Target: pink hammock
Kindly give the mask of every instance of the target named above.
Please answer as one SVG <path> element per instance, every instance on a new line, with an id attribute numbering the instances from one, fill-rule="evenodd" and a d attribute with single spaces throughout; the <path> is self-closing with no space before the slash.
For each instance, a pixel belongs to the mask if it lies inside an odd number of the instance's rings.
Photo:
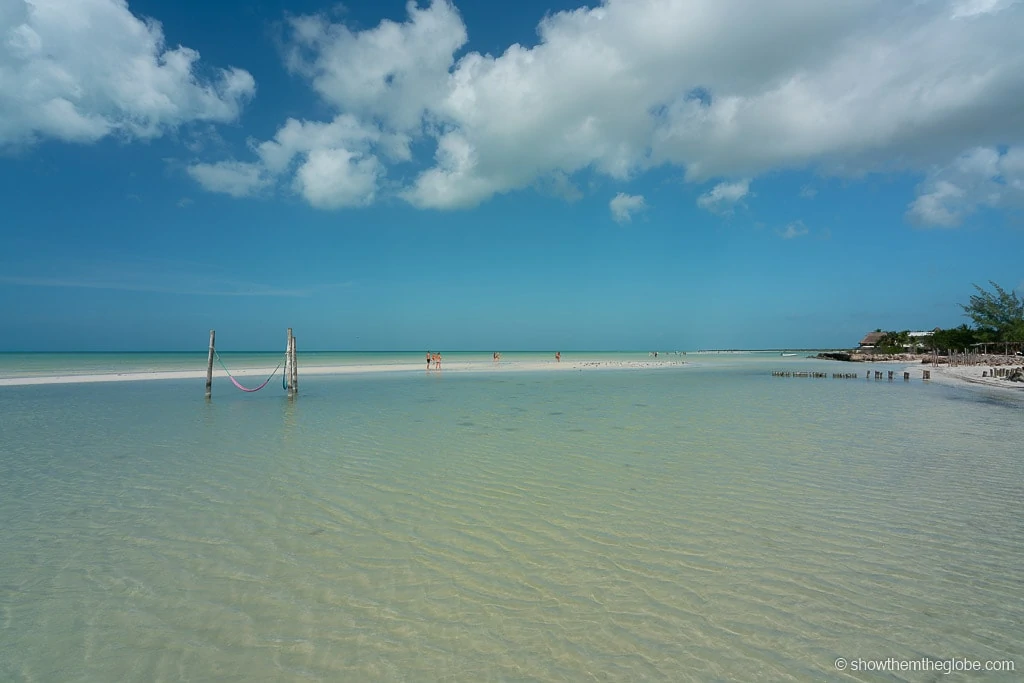
<path id="1" fill-rule="evenodd" d="M 232 383 L 241 391 L 250 393 L 259 391 L 267 385 L 281 367 L 281 364 L 278 365 L 267 379 L 260 385 L 254 388 L 247 388 L 240 383 L 233 377 L 221 358 L 215 351 L 217 359 L 221 366 L 227 374 Z"/>

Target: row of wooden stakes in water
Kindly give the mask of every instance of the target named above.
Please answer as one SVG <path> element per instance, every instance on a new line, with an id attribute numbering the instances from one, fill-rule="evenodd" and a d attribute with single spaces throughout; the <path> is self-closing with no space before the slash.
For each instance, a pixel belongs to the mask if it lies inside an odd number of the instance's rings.
<path id="1" fill-rule="evenodd" d="M 990 368 L 992 369 L 989 371 L 983 371 L 982 377 L 1005 378 L 1018 371 L 1024 372 L 1024 366 L 1019 368 L 1009 367 Z"/>
<path id="2" fill-rule="evenodd" d="M 772 371 L 772 376 L 777 377 L 795 377 L 818 378 L 827 378 L 830 373 L 820 372 L 811 372 L 803 371 L 799 372 L 785 371 Z M 855 379 L 859 378 L 859 373 L 831 373 L 832 379 Z M 865 378 L 869 380 L 874 372 L 874 379 L 879 380 L 883 379 L 883 372 L 869 370 L 866 374 Z M 923 380 L 930 380 L 930 370 L 923 370 Z M 895 371 L 888 371 L 887 378 L 889 381 L 893 381 L 895 377 Z M 910 372 L 903 372 L 903 377 L 904 381 L 910 381 Z"/>

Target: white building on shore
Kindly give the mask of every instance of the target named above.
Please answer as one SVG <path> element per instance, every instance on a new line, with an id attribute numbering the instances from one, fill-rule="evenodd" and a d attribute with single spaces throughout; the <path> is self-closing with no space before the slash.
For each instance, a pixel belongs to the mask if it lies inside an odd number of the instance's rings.
<path id="1" fill-rule="evenodd" d="M 937 327 L 932 330 L 924 331 L 908 331 L 909 343 L 903 345 L 903 351 L 913 351 L 918 347 L 926 345 L 924 341 L 936 332 L 942 329 Z M 881 331 L 876 330 L 865 335 L 858 345 L 858 350 L 870 350 L 875 349 L 880 341 L 885 337 L 886 333 Z"/>

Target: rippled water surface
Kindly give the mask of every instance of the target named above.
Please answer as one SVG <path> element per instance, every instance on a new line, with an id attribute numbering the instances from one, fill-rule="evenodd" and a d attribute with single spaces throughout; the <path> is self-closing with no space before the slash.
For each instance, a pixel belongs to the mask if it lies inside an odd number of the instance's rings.
<path id="1" fill-rule="evenodd" d="M 781 360 L 697 361 L 688 367 L 654 370 L 533 373 L 306 377 L 298 401 L 286 400 L 279 388 L 245 396 L 222 383 L 207 404 L 196 381 L 7 387 L 0 395 L 0 681 L 665 681 L 912 680 L 951 680 L 938 674 L 840 674 L 834 659 L 1014 659 L 1019 673 L 956 675 L 957 680 L 1019 680 L 1024 661 L 1024 399 L 920 383 L 770 377 Z M 796 359 L 787 368 L 843 371 L 844 367 Z"/>

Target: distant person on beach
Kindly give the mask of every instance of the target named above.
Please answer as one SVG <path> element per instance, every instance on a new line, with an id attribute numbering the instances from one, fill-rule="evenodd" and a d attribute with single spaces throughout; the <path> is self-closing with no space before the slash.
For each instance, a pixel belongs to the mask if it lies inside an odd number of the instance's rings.
<path id="1" fill-rule="evenodd" d="M 432 359 L 434 363 L 435 370 L 441 370 L 441 362 L 442 358 L 440 353 L 435 353 L 437 354 L 433 354 Z"/>
<path id="2" fill-rule="evenodd" d="M 430 352 L 428 351 L 426 355 L 426 361 L 427 369 L 429 372 L 432 357 Z"/>
<path id="3" fill-rule="evenodd" d="M 560 362 L 560 352 L 556 352 L 555 356 L 556 362 Z"/>

